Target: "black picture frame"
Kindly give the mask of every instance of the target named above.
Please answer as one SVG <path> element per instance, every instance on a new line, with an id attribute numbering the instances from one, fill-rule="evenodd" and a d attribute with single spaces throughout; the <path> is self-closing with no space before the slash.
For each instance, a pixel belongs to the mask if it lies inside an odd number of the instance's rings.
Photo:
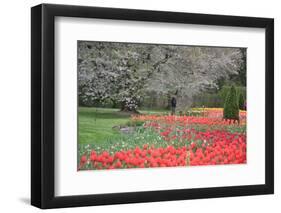
<path id="1" fill-rule="evenodd" d="M 189 199 L 226 197 L 231 196 L 242 196 L 251 195 L 270 194 L 274 193 L 274 19 L 264 18 L 202 14 L 171 12 L 107 8 L 97 7 L 75 6 L 46 4 L 42 4 L 31 8 L 31 125 L 31 204 L 42 209 L 51 208 L 70 207 L 128 203 L 163 201 Z M 68 17 L 93 18 L 123 20 L 170 23 L 247 27 L 254 28 L 264 28 L 266 33 L 265 63 L 266 116 L 265 133 L 265 184 L 257 185 L 235 186 L 231 186 L 208 188 L 185 189 L 121 193 L 65 196 L 56 197 L 54 194 L 55 184 L 55 162 L 54 158 L 55 142 L 55 87 L 54 83 L 55 73 L 54 65 L 55 56 L 54 52 L 55 48 L 54 39 L 54 21 L 57 16 Z"/>

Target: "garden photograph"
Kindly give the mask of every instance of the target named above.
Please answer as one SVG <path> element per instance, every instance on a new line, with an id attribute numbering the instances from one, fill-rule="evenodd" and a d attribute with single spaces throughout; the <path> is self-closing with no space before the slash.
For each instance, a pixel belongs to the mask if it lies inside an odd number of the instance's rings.
<path id="1" fill-rule="evenodd" d="M 195 46 L 187 45 L 136 43 L 93 41 L 77 41 L 78 126 L 77 157 L 77 171 L 140 168 L 207 166 L 247 164 L 247 95 L 246 91 L 247 75 L 247 49 L 242 47 Z"/>

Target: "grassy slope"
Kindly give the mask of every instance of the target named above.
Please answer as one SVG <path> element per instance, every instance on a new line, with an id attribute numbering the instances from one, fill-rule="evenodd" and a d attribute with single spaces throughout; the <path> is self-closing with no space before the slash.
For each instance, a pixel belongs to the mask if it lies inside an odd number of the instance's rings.
<path id="1" fill-rule="evenodd" d="M 111 127 L 124 124 L 130 119 L 130 114 L 120 113 L 119 109 L 101 108 L 95 108 L 79 107 L 79 144 L 105 143 L 109 138 L 119 137 L 120 133 Z M 140 110 L 141 113 L 150 114 L 158 113 L 163 113 L 168 112 L 163 110 L 155 110 L 151 111 L 145 110 Z"/>
<path id="2" fill-rule="evenodd" d="M 79 144 L 100 143 L 105 142 L 109 138 L 118 137 L 119 132 L 111 128 L 114 126 L 126 123 L 129 120 L 130 116 L 125 114 L 118 113 L 118 110 L 113 109 L 91 108 L 79 107 Z"/>

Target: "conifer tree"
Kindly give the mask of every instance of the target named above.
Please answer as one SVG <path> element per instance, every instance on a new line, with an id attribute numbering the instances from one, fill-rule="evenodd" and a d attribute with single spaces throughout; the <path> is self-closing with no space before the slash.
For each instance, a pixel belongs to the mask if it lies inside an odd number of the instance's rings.
<path id="1" fill-rule="evenodd" d="M 239 103 L 239 108 L 240 110 L 244 110 L 244 98 L 241 92 L 239 95 L 238 105 Z"/>
<path id="2" fill-rule="evenodd" d="M 224 110 L 223 113 L 224 119 L 230 119 L 239 120 L 239 107 L 237 101 L 237 97 L 236 90 L 234 86 L 232 86 L 225 100 L 224 106 Z"/>

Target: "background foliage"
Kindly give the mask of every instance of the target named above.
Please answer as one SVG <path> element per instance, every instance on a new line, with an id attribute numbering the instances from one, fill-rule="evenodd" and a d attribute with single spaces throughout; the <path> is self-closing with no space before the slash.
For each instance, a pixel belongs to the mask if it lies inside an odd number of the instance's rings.
<path id="1" fill-rule="evenodd" d="M 246 82 L 246 49 L 242 48 L 198 47 L 193 46 L 126 43 L 108 42 L 78 41 L 78 68 L 79 102 L 80 106 L 97 106 L 118 108 L 124 111 L 136 111 L 140 108 L 161 109 L 169 108 L 169 103 L 172 96 L 175 95 L 177 99 L 177 108 L 182 111 L 191 106 L 198 106 L 217 107 L 222 106 L 230 83 L 237 86 L 239 91 L 245 90 Z M 247 95 L 243 92 L 244 98 Z"/>

